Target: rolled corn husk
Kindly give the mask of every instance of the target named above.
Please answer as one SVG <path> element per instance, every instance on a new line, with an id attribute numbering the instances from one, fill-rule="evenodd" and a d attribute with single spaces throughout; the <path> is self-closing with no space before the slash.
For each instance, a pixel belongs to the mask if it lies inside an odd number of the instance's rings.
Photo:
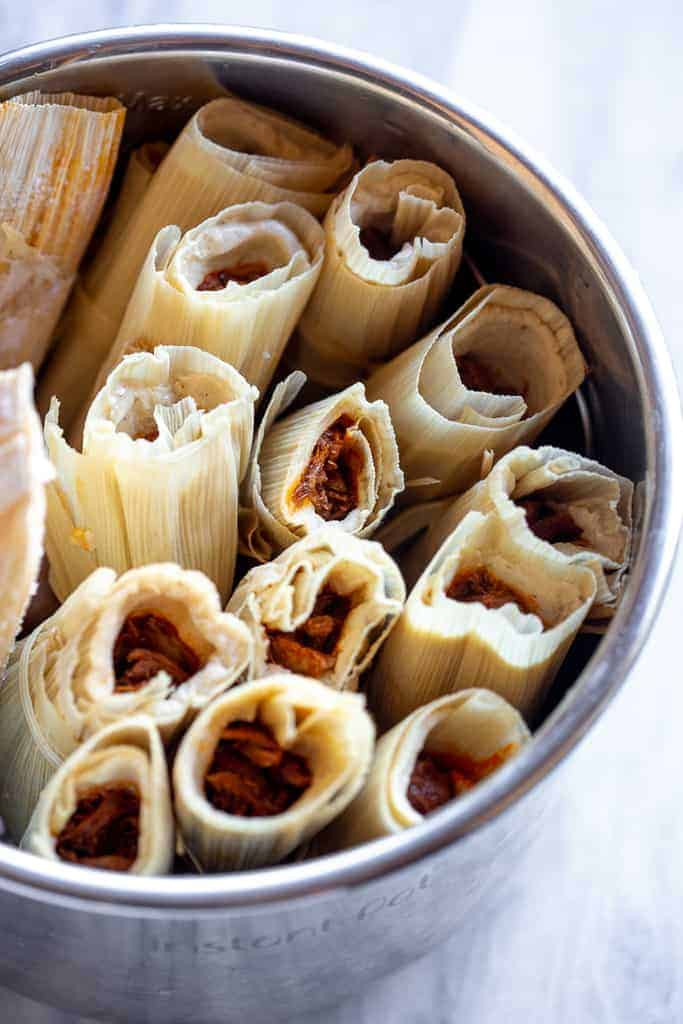
<path id="1" fill-rule="evenodd" d="M 3 669 L 20 628 L 37 581 L 42 556 L 46 501 L 45 485 L 53 473 L 44 452 L 40 424 L 33 402 L 33 371 L 28 363 L 15 369 L 0 372 L 0 527 L 2 539 L 2 550 L 0 558 L 0 585 L 3 597 L 0 619 L 0 672 Z"/>
<path id="2" fill-rule="evenodd" d="M 158 346 L 154 352 L 128 355 L 114 370 L 92 404 L 86 417 L 82 454 L 69 446 L 59 425 L 59 402 L 54 399 L 45 423 L 45 441 L 58 478 L 49 486 L 46 541 L 52 590 L 63 600 L 96 566 L 110 566 L 119 572 L 154 561 L 174 561 L 184 568 L 201 570 L 214 582 L 225 600 L 231 588 L 236 554 L 239 481 L 246 471 L 253 427 L 253 404 L 257 393 L 238 372 L 215 357 L 196 348 Z"/>
<path id="3" fill-rule="evenodd" d="M 475 769 L 464 773 L 462 792 L 469 788 L 467 782 L 478 776 L 486 777 L 514 756 L 531 737 L 522 716 L 503 698 L 486 689 L 470 688 L 435 700 L 413 712 L 379 739 L 365 786 L 344 812 L 315 841 L 316 853 L 335 851 L 388 835 L 393 835 L 421 823 L 425 817 L 409 798 L 409 789 L 418 758 L 423 753 L 445 754 L 461 761 L 461 769 Z"/>
<path id="4" fill-rule="evenodd" d="M 405 499 L 423 500 L 456 493 L 477 482 L 489 452 L 497 459 L 518 444 L 532 442 L 570 395 L 581 385 L 586 367 L 569 321 L 552 302 L 532 293 L 501 285 L 488 285 L 478 290 L 455 315 L 371 376 L 366 389 L 372 399 L 383 398 L 389 406 L 401 453 L 401 462 L 407 479 Z M 496 393 L 464 386 L 456 359 L 464 357 L 479 361 L 495 379 Z"/>
<path id="5" fill-rule="evenodd" d="M 452 177 L 436 165 L 424 161 L 402 160 L 391 163 L 377 160 L 365 166 L 333 203 L 325 218 L 325 258 L 320 279 L 299 325 L 291 356 L 292 364 L 303 369 L 309 377 L 331 388 L 340 388 L 366 375 L 375 364 L 385 362 L 417 338 L 433 323 L 460 264 L 466 216 Z M 381 244 L 398 251 L 393 255 L 375 252 L 367 232 L 377 231 L 387 240 Z"/>
<path id="6" fill-rule="evenodd" d="M 292 201 L 320 217 L 333 197 L 335 185 L 353 168 L 353 153 L 349 146 L 338 147 L 309 129 L 277 113 L 233 97 L 215 99 L 196 112 L 167 154 L 122 234 L 114 257 L 106 267 L 101 261 L 83 280 L 84 292 L 78 306 L 68 310 L 63 335 L 40 393 L 44 405 L 54 393 L 63 402 L 64 422 L 68 428 L 90 393 L 97 371 L 112 347 L 143 262 L 159 230 L 173 224 L 184 232 L 231 205 L 253 201 L 273 203 Z M 87 368 L 83 366 L 82 352 L 87 347 L 90 351 Z M 80 379 L 73 382 L 75 365 Z"/>
<path id="7" fill-rule="evenodd" d="M 339 693 L 313 680 L 287 672 L 241 686 L 216 701 L 201 714 L 183 738 L 175 759 L 173 774 L 176 815 L 186 848 L 203 871 L 246 869 L 277 863 L 324 827 L 347 806 L 362 786 L 372 757 L 374 726 L 364 707 L 364 699 L 357 694 Z M 304 759 L 311 776 L 310 783 L 290 806 L 281 813 L 248 817 L 219 810 L 206 797 L 204 779 L 211 766 L 223 728 L 234 722 L 258 722 L 267 728 L 282 749 Z"/>
<path id="8" fill-rule="evenodd" d="M 71 754 L 49 782 L 41 794 L 21 844 L 23 849 L 53 861 L 63 862 L 66 858 L 59 855 L 59 837 L 83 798 L 111 787 L 134 787 L 139 797 L 139 810 L 136 857 L 128 868 L 115 867 L 110 853 L 93 858 L 97 863 L 88 864 L 111 870 L 127 870 L 130 874 L 151 875 L 167 874 L 172 868 L 175 850 L 173 810 L 164 748 L 154 722 L 146 716 L 137 716 L 113 724 L 101 730 Z M 80 858 L 70 861 L 79 864 Z"/>
<path id="9" fill-rule="evenodd" d="M 528 531 L 520 520 L 508 521 L 494 513 L 470 512 L 446 539 L 411 590 L 403 612 L 375 662 L 368 690 L 370 706 L 384 727 L 391 726 L 422 705 L 442 695 L 473 686 L 495 690 L 528 718 L 536 712 L 593 602 L 596 590 L 595 576 L 589 569 L 572 563 Z M 446 593 L 457 581 L 477 573 L 487 574 L 518 594 L 526 608 L 512 599 L 501 607 L 487 607 L 478 600 L 455 599 Z"/>
<path id="10" fill-rule="evenodd" d="M 116 99 L 81 96 L 70 93 L 50 94 L 31 92 L 0 103 L 0 251 L 0 367 L 7 368 L 27 359 L 39 368 L 107 195 L 115 165 L 126 111 Z"/>
<path id="11" fill-rule="evenodd" d="M 73 283 L 74 275 L 63 272 L 53 257 L 26 243 L 23 236 L 8 224 L 0 224 L 0 367 L 18 366 L 24 360 L 39 368 L 55 327 Z"/>
<path id="12" fill-rule="evenodd" d="M 125 230 L 154 176 L 170 148 L 169 144 L 162 141 L 154 141 L 142 144 L 131 152 L 127 162 L 121 185 L 104 234 L 94 256 L 85 269 L 89 293 L 96 295 L 106 279 L 109 268 L 116 257 Z"/>
<path id="13" fill-rule="evenodd" d="M 297 540 L 319 529 L 332 518 L 337 528 L 363 538 L 370 536 L 393 505 L 395 496 L 404 486 L 393 429 L 385 402 L 367 402 L 363 383 L 358 383 L 337 394 L 278 419 L 294 401 L 306 379 L 304 374 L 296 371 L 275 388 L 256 435 L 248 471 L 241 490 L 240 527 L 241 546 L 245 553 L 261 562 L 265 562 Z M 349 511 L 345 513 L 316 508 L 314 501 L 296 492 L 325 432 L 344 417 L 350 422 L 344 434 L 346 472 L 356 493 L 349 492 Z"/>
<path id="14" fill-rule="evenodd" d="M 405 586 L 399 568 L 379 544 L 357 538 L 331 526 L 326 526 L 290 546 L 273 561 L 253 568 L 241 581 L 227 607 L 249 627 L 254 643 L 254 676 L 259 677 L 270 671 L 281 672 L 283 668 L 313 677 L 336 690 L 357 690 L 360 674 L 367 669 L 400 613 L 405 599 Z"/>
<path id="15" fill-rule="evenodd" d="M 165 227 L 157 236 L 145 261 L 114 344 L 99 373 L 97 387 L 125 354 L 138 350 L 150 350 L 172 338 L 175 344 L 193 345 L 230 363 L 264 394 L 291 333 L 310 296 L 322 266 L 323 235 L 319 223 L 306 210 L 291 203 L 268 204 L 253 202 L 230 207 L 183 235 L 177 227 Z M 241 266 L 263 271 L 256 279 L 242 283 L 234 280 L 216 290 L 197 290 L 212 272 Z"/>
<path id="16" fill-rule="evenodd" d="M 528 524 L 541 511 L 545 516 L 536 528 L 537 535 L 573 563 L 587 566 L 595 574 L 597 586 L 595 600 L 589 615 L 591 621 L 610 618 L 616 608 L 629 562 L 632 530 L 633 483 L 594 460 L 551 446 L 534 449 L 522 446 L 507 454 L 496 464 L 487 477 L 453 502 L 445 502 L 432 510 L 429 527 L 402 560 L 402 566 L 409 584 L 416 579 L 446 538 L 471 510 L 486 513 L 494 510 L 506 521 L 520 521 L 531 534 L 534 528 Z M 553 530 L 559 531 L 557 541 L 550 541 Z M 560 515 L 555 521 L 547 519 L 550 514 Z M 572 539 L 571 534 L 580 530 L 580 536 Z M 544 537 L 544 525 L 552 532 Z"/>
<path id="17" fill-rule="evenodd" d="M 87 737 L 106 725 L 139 713 L 152 717 L 166 742 L 171 740 L 206 704 L 249 673 L 252 645 L 248 629 L 232 615 L 222 612 L 219 596 L 213 584 L 200 573 L 181 570 L 177 565 L 161 564 L 132 570 L 117 577 L 113 569 L 97 569 L 70 596 L 58 610 L 17 646 L 12 655 L 0 694 L 0 764 L 1 768 L 0 813 L 11 835 L 19 840 L 40 791 L 65 758 Z M 132 685 L 129 669 L 150 651 L 154 653 L 139 672 L 150 677 Z M 123 628 L 136 630 L 141 654 L 128 657 L 129 639 L 121 635 Z M 159 627 L 173 638 L 163 649 L 172 651 L 172 666 L 160 656 Z M 162 627 L 142 623 L 139 617 L 152 615 L 163 621 Z M 171 674 L 178 664 L 184 671 L 176 676 Z M 178 650 L 177 636 L 185 647 Z"/>

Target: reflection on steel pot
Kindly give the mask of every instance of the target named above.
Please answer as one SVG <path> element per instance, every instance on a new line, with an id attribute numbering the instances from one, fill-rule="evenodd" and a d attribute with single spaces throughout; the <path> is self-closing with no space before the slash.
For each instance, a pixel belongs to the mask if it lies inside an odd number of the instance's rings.
<path id="1" fill-rule="evenodd" d="M 486 277 L 537 291 L 554 300 L 571 319 L 592 371 L 581 400 L 595 456 L 636 483 L 639 515 L 633 567 L 619 612 L 599 646 L 590 638 L 580 642 L 551 695 L 546 719 L 530 745 L 485 784 L 409 832 L 319 860 L 233 875 L 139 879 L 43 861 L 11 847 L 0 845 L 0 984 L 81 1015 L 168 1024 L 288 1020 L 358 990 L 365 982 L 420 955 L 452 933 L 459 934 L 464 957 L 474 923 L 505 895 L 504 884 L 538 826 L 549 786 L 542 780 L 581 737 L 624 680 L 652 625 L 672 561 L 682 509 L 681 478 L 672 458 L 683 437 L 674 378 L 655 320 L 633 272 L 580 198 L 481 116 L 420 77 L 345 51 L 256 30 L 167 26 L 99 33 L 43 44 L 0 58 L 0 89 L 4 96 L 34 88 L 118 95 L 129 107 L 126 144 L 173 135 L 198 105 L 228 89 L 291 112 L 367 153 L 432 159 L 455 175 L 468 216 L 467 253 Z M 579 420 L 574 412 L 563 416 L 561 439 L 570 446 Z"/>

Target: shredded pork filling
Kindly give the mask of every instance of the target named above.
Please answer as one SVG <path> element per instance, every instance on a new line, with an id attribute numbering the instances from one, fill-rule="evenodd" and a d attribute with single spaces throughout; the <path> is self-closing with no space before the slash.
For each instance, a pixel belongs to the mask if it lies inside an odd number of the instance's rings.
<path id="1" fill-rule="evenodd" d="M 298 504 L 310 501 L 318 515 L 326 521 L 336 521 L 344 519 L 358 504 L 359 456 L 349 439 L 348 429 L 355 424 L 351 417 L 343 414 L 323 432 L 316 442 L 308 462 L 293 493 L 293 499 Z"/>
<path id="2" fill-rule="evenodd" d="M 204 780 L 205 796 L 213 807 L 226 813 L 243 817 L 266 817 L 283 813 L 298 799 L 311 783 L 312 775 L 306 759 L 282 748 L 277 742 L 269 729 L 260 723 L 237 720 L 227 725 L 223 729 Z"/>
<path id="3" fill-rule="evenodd" d="M 501 766 L 514 753 L 516 744 L 509 744 L 484 760 L 475 760 L 463 755 L 422 751 L 416 760 L 407 789 L 407 796 L 411 805 L 418 813 L 425 815 L 466 792 Z"/>
<path id="4" fill-rule="evenodd" d="M 517 506 L 524 510 L 528 526 L 537 537 L 552 544 L 559 543 L 579 543 L 583 538 L 583 532 L 571 515 L 563 506 L 548 502 L 528 498 L 516 501 Z"/>
<path id="5" fill-rule="evenodd" d="M 269 272 L 268 266 L 263 261 L 243 261 L 231 267 L 227 267 L 207 273 L 200 283 L 196 287 L 196 291 L 214 291 L 223 290 L 231 281 L 242 285 L 250 283 L 262 277 Z"/>
<path id="6" fill-rule="evenodd" d="M 267 630 L 269 642 L 269 661 L 295 672 L 318 678 L 335 667 L 338 644 L 347 617 L 351 609 L 351 598 L 339 594 L 327 585 L 322 589 L 317 598 L 311 615 L 296 631 L 288 633 L 275 630 Z"/>
<path id="7" fill-rule="evenodd" d="M 161 671 L 167 672 L 176 688 L 202 668 L 200 658 L 180 637 L 177 629 L 168 619 L 153 612 L 142 611 L 129 615 L 124 622 L 114 646 L 113 657 L 116 692 L 129 692 L 138 689 Z"/>
<path id="8" fill-rule="evenodd" d="M 535 614 L 541 618 L 537 603 L 530 597 L 521 593 L 492 574 L 485 566 L 455 574 L 446 591 L 446 596 L 456 601 L 470 603 L 480 603 L 489 609 L 496 609 L 508 604 L 515 604 L 524 614 Z"/>
<path id="9" fill-rule="evenodd" d="M 91 787 L 80 796 L 76 808 L 56 839 L 56 852 L 62 860 L 108 870 L 128 871 L 137 857 L 139 833 L 140 798 L 137 787 L 132 783 L 117 783 Z"/>
<path id="10" fill-rule="evenodd" d="M 459 375 L 464 386 L 470 391 L 483 392 L 496 395 L 508 395 L 522 394 L 518 389 L 500 377 L 497 371 L 470 353 L 455 357 Z"/>

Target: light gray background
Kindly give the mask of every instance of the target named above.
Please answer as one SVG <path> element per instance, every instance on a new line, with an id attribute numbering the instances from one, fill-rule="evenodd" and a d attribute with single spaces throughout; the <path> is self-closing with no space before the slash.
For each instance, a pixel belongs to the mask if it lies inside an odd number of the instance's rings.
<path id="1" fill-rule="evenodd" d="M 57 35 L 114 25 L 174 20 L 246 23 L 308 34 L 369 51 L 433 77 L 496 115 L 546 156 L 583 192 L 631 258 L 652 298 L 681 375 L 683 368 L 683 259 L 683 3 L 679 0 L 406 0 L 289 0 L 247 0 L 80 0 L 30 4 L 3 1 L 0 16 L 0 46 L 5 49 Z M 318 1019 L 329 1024 L 670 1024 L 683 1020 L 683 686 L 680 649 L 683 578 L 680 567 L 648 646 L 625 690 L 561 772 L 561 798 L 545 833 L 521 871 L 512 900 L 485 936 L 474 934 L 469 967 L 463 975 L 451 972 L 448 946 Z M 87 1024 L 1 993 L 0 1020 L 20 1024 Z"/>

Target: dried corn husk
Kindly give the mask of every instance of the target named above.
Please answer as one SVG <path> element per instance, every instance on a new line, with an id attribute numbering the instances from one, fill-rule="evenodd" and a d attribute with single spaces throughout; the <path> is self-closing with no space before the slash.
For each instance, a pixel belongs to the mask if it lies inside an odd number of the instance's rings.
<path id="1" fill-rule="evenodd" d="M 273 561 L 254 568 L 242 579 L 227 607 L 249 626 L 254 643 L 254 675 L 258 677 L 269 671 L 281 672 L 283 666 L 310 675 L 336 690 L 356 690 L 361 673 L 367 669 L 400 613 L 405 599 L 405 588 L 400 570 L 379 544 L 357 538 L 331 526 L 325 526 L 290 546 Z M 351 602 L 342 629 L 329 658 L 307 656 L 305 651 L 298 652 L 302 666 L 285 665 L 274 656 L 270 638 L 271 632 L 290 634 L 306 625 L 314 615 L 319 617 L 310 628 L 328 626 L 321 611 L 316 611 L 316 601 L 329 590 Z"/>
<path id="2" fill-rule="evenodd" d="M 527 447 L 516 448 L 501 459 L 486 478 L 453 502 L 445 502 L 431 514 L 429 527 L 402 562 L 408 582 L 414 581 L 447 537 L 470 511 L 488 512 L 494 510 L 506 521 L 521 521 L 529 531 L 524 509 L 515 502 L 526 499 L 547 503 L 561 512 L 568 513 L 583 533 L 580 542 L 560 541 L 551 545 L 573 563 L 588 566 L 596 575 L 597 591 L 589 619 L 594 620 L 609 618 L 616 607 L 629 561 L 632 529 L 633 483 L 595 461 L 555 447 L 545 446 L 535 450 Z"/>
<path id="3" fill-rule="evenodd" d="M 55 393 L 63 403 L 65 426 L 70 426 L 91 391 L 97 371 L 112 347 L 143 262 L 158 232 L 168 225 L 176 225 L 184 232 L 231 205 L 256 200 L 271 203 L 291 201 L 320 216 L 332 200 L 334 187 L 353 167 L 353 155 L 350 146 L 338 147 L 302 125 L 265 108 L 230 97 L 210 101 L 192 117 L 168 153 L 125 229 L 114 259 L 104 268 L 102 262 L 83 280 L 87 301 L 67 313 L 68 321 L 40 397 L 45 400 Z M 90 374 L 81 368 L 81 353 L 86 346 L 96 349 L 97 363 Z M 75 385 L 73 366 L 78 366 L 79 381 Z"/>
<path id="4" fill-rule="evenodd" d="M 0 559 L 0 586 L 3 596 L 0 620 L 0 672 L 3 668 L 22 622 L 37 581 L 42 556 L 45 513 L 45 485 L 53 473 L 44 453 L 39 420 L 33 402 L 33 371 L 28 363 L 16 369 L 0 372 L 0 528 L 2 539 L 2 551 Z"/>
<path id="5" fill-rule="evenodd" d="M 118 254 L 118 250 L 125 230 L 154 176 L 170 147 L 164 141 L 146 142 L 133 150 L 129 156 L 122 182 L 104 235 L 93 258 L 86 267 L 84 275 L 87 281 L 87 290 L 90 294 L 97 295 L 107 277 L 110 266 Z"/>
<path id="6" fill-rule="evenodd" d="M 125 109 L 116 99 L 81 96 L 69 93 L 45 94 L 31 92 L 0 103 L 0 328 L 0 367 L 10 367 L 27 358 L 37 368 L 41 363 L 72 284 L 76 270 L 92 234 L 110 186 L 125 117 Z"/>
<path id="7" fill-rule="evenodd" d="M 151 715 L 167 742 L 211 700 L 245 676 L 250 666 L 252 643 L 248 629 L 232 615 L 222 612 L 219 596 L 213 584 L 200 573 L 181 570 L 177 565 L 150 565 L 120 575 L 105 567 L 92 573 L 62 606 L 14 650 L 0 694 L 0 814 L 13 837 L 20 838 L 40 790 L 66 757 L 88 736 L 107 724 L 140 713 Z M 199 659 L 200 669 L 175 688 L 167 671 L 159 671 L 136 689 L 117 691 L 114 658 L 117 639 L 129 616 L 150 612 L 168 621 Z"/>
<path id="8" fill-rule="evenodd" d="M 402 160 L 391 163 L 377 160 L 364 167 L 333 203 L 325 219 L 326 248 L 322 274 L 301 321 L 291 355 L 292 363 L 329 388 L 340 388 L 367 374 L 373 365 L 387 360 L 413 341 L 433 323 L 460 263 L 465 225 L 464 210 L 452 177 L 436 165 L 424 161 Z M 399 251 L 389 259 L 374 259 L 361 239 L 364 228 L 380 230 Z"/>
<path id="9" fill-rule="evenodd" d="M 553 302 L 532 293 L 501 285 L 489 285 L 478 290 L 450 319 L 378 371 L 368 380 L 367 391 L 371 399 L 383 398 L 389 406 L 401 453 L 401 461 L 407 480 L 406 499 L 423 500 L 462 491 L 478 480 L 488 451 L 498 458 L 518 444 L 533 441 L 570 394 L 582 383 L 586 369 L 570 323 Z M 479 359 L 505 376 L 505 382 L 517 394 L 495 394 L 466 388 L 461 379 L 456 359 L 465 355 Z"/>
<path id="10" fill-rule="evenodd" d="M 54 399 L 45 423 L 45 439 L 58 479 L 49 487 L 46 546 L 51 569 L 50 583 L 61 600 L 97 566 L 109 566 L 120 572 L 154 561 L 171 561 L 206 573 L 225 598 L 231 589 L 236 551 L 239 481 L 246 470 L 253 429 L 253 404 L 257 393 L 234 368 L 194 347 L 159 347 L 153 352 L 128 355 L 111 374 L 91 406 L 86 419 L 82 454 L 69 446 L 58 423 L 59 403 Z"/>
<path id="11" fill-rule="evenodd" d="M 71 754 L 43 790 L 21 844 L 28 851 L 54 861 L 61 861 L 56 848 L 59 835 L 76 809 L 79 800 L 90 788 L 108 785 L 133 784 L 138 791 L 140 806 L 137 857 L 128 870 L 131 874 L 156 875 L 168 873 L 172 867 L 175 849 L 173 812 L 166 761 L 163 746 L 154 722 L 146 716 L 136 716 L 113 724 L 101 730 Z"/>
<path id="12" fill-rule="evenodd" d="M 264 394 L 289 337 L 308 300 L 322 266 L 323 235 L 319 223 L 306 210 L 291 203 L 269 204 L 254 202 L 230 207 L 183 235 L 177 227 L 166 227 L 157 235 L 144 264 L 113 347 L 98 375 L 98 385 L 125 354 L 141 349 L 150 350 L 172 338 L 175 344 L 193 345 L 230 363 Z M 196 290 L 208 274 L 219 269 L 254 262 L 263 264 L 263 275 L 247 284 L 231 282 L 221 290 Z"/>
<path id="13" fill-rule="evenodd" d="M 508 521 L 492 512 L 487 516 L 471 511 L 439 548 L 410 593 L 403 612 L 376 661 L 370 683 L 370 705 L 384 726 L 393 725 L 418 707 L 442 695 L 473 686 L 492 689 L 514 705 L 527 718 L 535 713 L 593 602 L 596 590 L 595 576 L 589 569 L 572 563 L 528 531 L 520 520 Z M 483 568 L 525 597 L 538 613 L 525 612 L 513 602 L 499 608 L 487 608 L 480 601 L 466 602 L 448 597 L 446 591 L 456 576 Z"/>
<path id="14" fill-rule="evenodd" d="M 367 403 L 363 383 L 358 383 L 335 395 L 317 402 L 278 420 L 278 416 L 291 405 L 305 382 L 305 375 L 296 371 L 277 386 L 261 421 L 253 446 L 249 468 L 241 491 L 240 538 L 244 552 L 264 563 L 300 538 L 322 527 L 326 521 L 309 501 L 298 501 L 294 493 L 319 438 L 340 417 L 347 416 L 354 422 L 346 434 L 357 462 L 357 504 L 343 518 L 335 522 L 336 528 L 363 538 L 371 535 L 393 504 L 395 495 L 402 490 L 403 482 L 393 428 L 384 402 Z"/>
<path id="15" fill-rule="evenodd" d="M 53 257 L 26 243 L 22 235 L 6 223 L 0 225 L 0 367 L 18 366 L 24 359 L 36 367 L 40 366 L 58 319 L 74 280 L 74 275 L 63 272 Z"/>
<path id="16" fill-rule="evenodd" d="M 501 765 L 516 754 L 530 738 L 530 733 L 520 714 L 503 698 L 489 690 L 473 688 L 439 698 L 416 710 L 379 739 L 365 786 L 345 811 L 315 841 L 316 852 L 334 851 L 400 832 L 421 823 L 425 818 L 409 801 L 407 793 L 416 760 L 421 751 L 451 754 L 476 762 L 499 760 Z"/>
<path id="17" fill-rule="evenodd" d="M 363 784 L 372 755 L 374 728 L 360 695 L 337 692 L 313 680 L 287 672 L 241 686 L 216 701 L 201 714 L 183 738 L 175 759 L 173 775 L 176 813 L 183 840 L 194 861 L 205 871 L 253 868 L 278 862 L 324 827 L 349 804 Z M 281 747 L 305 758 L 312 775 L 311 784 L 285 812 L 267 817 L 241 817 L 215 809 L 204 794 L 204 780 L 223 728 L 234 721 L 258 721 L 270 729 Z"/>

